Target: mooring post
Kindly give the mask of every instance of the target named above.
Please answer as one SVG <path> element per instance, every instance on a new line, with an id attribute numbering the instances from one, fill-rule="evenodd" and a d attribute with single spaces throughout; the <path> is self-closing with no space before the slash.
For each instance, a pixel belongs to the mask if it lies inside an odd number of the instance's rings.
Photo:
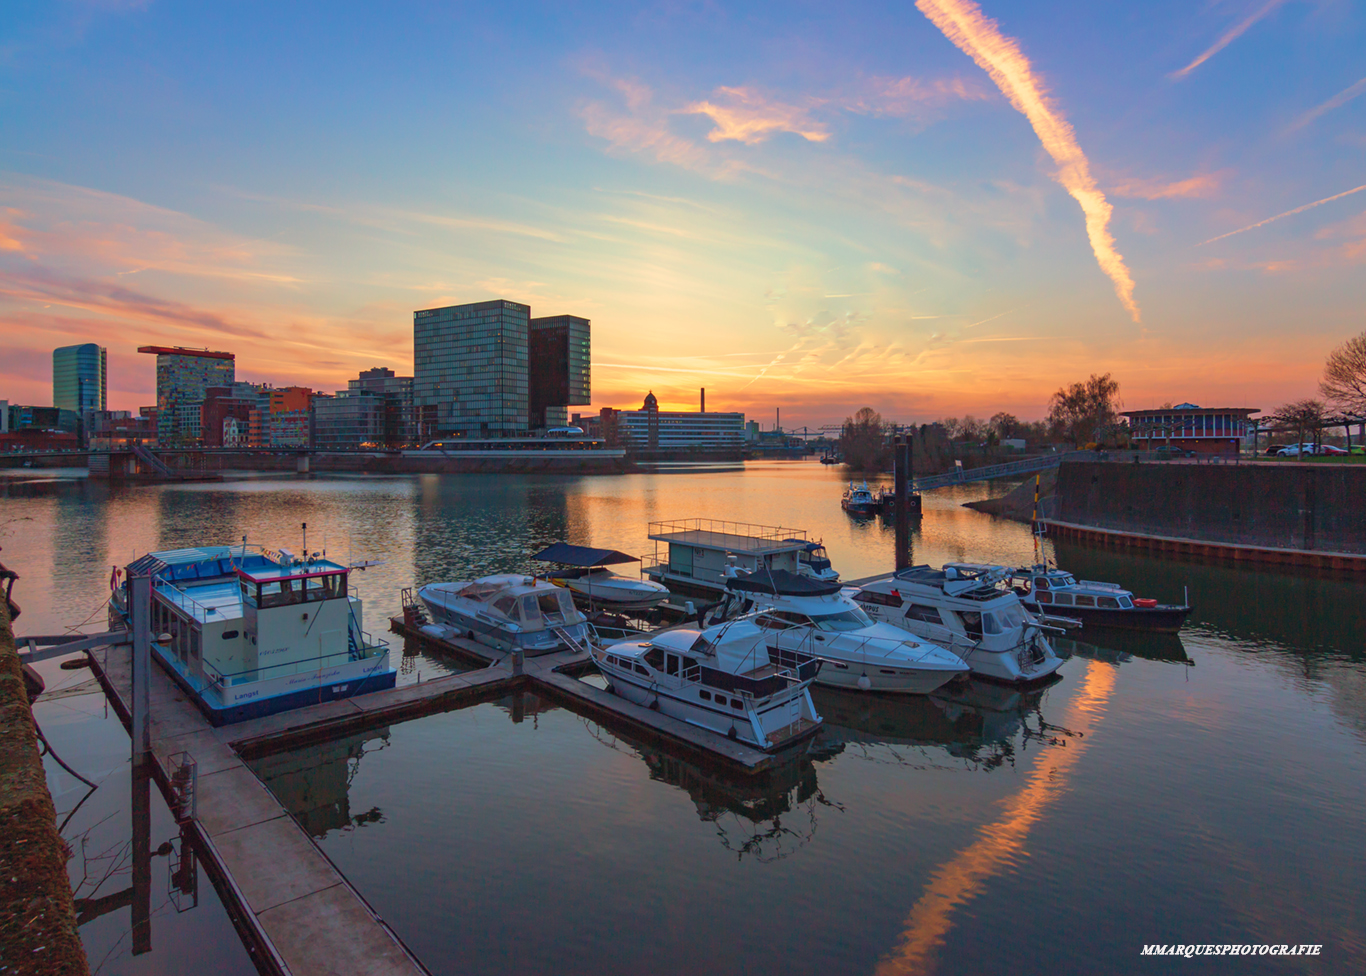
<path id="1" fill-rule="evenodd" d="M 132 667 L 132 724 L 131 731 L 132 761 L 135 767 L 151 754 L 149 713 L 151 621 L 150 614 L 152 580 L 148 574 L 128 572 L 128 582 L 133 654 Z"/>
<path id="2" fill-rule="evenodd" d="M 895 567 L 898 571 L 910 566 L 909 526 L 911 448 L 909 435 L 898 435 L 894 441 L 895 547 Z"/>
<path id="3" fill-rule="evenodd" d="M 515 649 L 512 653 L 512 675 L 521 675 L 524 671 L 524 652 L 520 649 Z"/>

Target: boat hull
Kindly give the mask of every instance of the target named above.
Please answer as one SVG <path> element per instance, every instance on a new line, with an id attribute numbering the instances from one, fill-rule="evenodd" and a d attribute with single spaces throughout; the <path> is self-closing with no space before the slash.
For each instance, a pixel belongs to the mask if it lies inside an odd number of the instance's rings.
<path id="1" fill-rule="evenodd" d="M 571 591 L 577 603 L 591 604 L 595 609 L 630 611 L 650 610 L 669 597 L 669 591 L 651 588 L 647 590 L 600 581 L 570 579 L 563 582 L 564 586 Z"/>
<path id="2" fill-rule="evenodd" d="M 419 596 L 435 623 L 452 629 L 462 636 L 467 636 L 474 641 L 503 652 L 522 651 L 524 655 L 533 656 L 574 649 L 550 630 L 513 633 L 493 622 L 488 621 L 419 592 Z M 582 644 L 589 638 L 586 624 L 573 624 L 561 628 L 575 641 Z"/>
<path id="3" fill-rule="evenodd" d="M 968 676 L 968 670 L 928 669 L 916 669 L 905 667 L 889 667 L 876 663 L 865 665 L 818 654 L 824 664 L 815 680 L 816 684 L 830 687 L 886 693 L 925 695 L 932 693 L 957 678 Z M 860 688 L 859 679 L 866 676 L 870 686 L 866 689 Z"/>
<path id="4" fill-rule="evenodd" d="M 1130 609 L 1116 609 L 1050 605 L 1046 607 L 1037 607 L 1032 603 L 1027 603 L 1032 612 L 1042 610 L 1080 619 L 1085 627 L 1136 630 L 1165 633 L 1178 633 L 1191 611 L 1190 607 L 1173 606 L 1137 607 Z"/>

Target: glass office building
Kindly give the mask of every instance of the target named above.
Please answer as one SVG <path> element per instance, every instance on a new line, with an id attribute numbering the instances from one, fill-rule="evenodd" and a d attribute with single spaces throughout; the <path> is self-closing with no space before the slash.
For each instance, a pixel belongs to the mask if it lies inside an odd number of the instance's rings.
<path id="1" fill-rule="evenodd" d="M 107 352 L 105 348 L 93 343 L 56 348 L 53 353 L 53 405 L 58 408 L 73 411 L 79 415 L 89 411 L 102 411 L 107 409 Z"/>
<path id="2" fill-rule="evenodd" d="M 235 356 L 231 353 L 189 349 L 181 347 L 144 346 L 137 349 L 140 353 L 156 355 L 158 443 L 161 448 L 200 446 L 202 417 L 201 408 L 209 387 L 231 387 L 235 380 Z"/>
<path id="3" fill-rule="evenodd" d="M 568 406 L 591 404 L 591 369 L 590 320 L 571 315 L 531 318 L 529 325 L 529 419 L 532 427 L 561 427 L 567 422 Z"/>
<path id="4" fill-rule="evenodd" d="M 413 402 L 421 441 L 443 436 L 479 437 L 521 435 L 528 431 L 528 356 L 529 306 L 503 300 L 415 311 Z"/>

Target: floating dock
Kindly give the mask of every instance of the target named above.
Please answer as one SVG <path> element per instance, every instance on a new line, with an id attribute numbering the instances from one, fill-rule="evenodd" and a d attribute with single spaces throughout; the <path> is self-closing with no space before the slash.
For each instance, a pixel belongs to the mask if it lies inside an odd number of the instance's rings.
<path id="1" fill-rule="evenodd" d="M 630 702 L 573 676 L 593 668 L 586 652 L 567 651 L 527 658 L 519 669 L 507 656 L 465 639 L 433 637 L 399 617 L 391 618 L 392 630 L 431 650 L 483 668 L 301 708 L 215 728 L 158 664 L 151 667 L 149 721 L 156 775 L 166 791 L 175 757 L 188 753 L 197 766 L 194 834 L 223 883 L 241 927 L 256 953 L 279 973 L 295 976 L 325 976 L 341 972 L 383 976 L 426 974 L 425 968 L 251 770 L 243 759 L 482 702 L 524 691 L 538 693 L 613 730 L 704 764 L 721 761 L 734 772 L 759 775 L 790 757 L 788 753 L 768 753 Z M 131 727 L 132 651 L 129 644 L 107 644 L 88 650 L 94 672 L 125 727 Z"/>

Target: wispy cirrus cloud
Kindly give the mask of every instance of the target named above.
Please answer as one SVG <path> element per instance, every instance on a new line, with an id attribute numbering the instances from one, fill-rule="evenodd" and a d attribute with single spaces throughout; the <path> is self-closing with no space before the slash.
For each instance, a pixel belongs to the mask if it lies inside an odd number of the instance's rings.
<path id="1" fill-rule="evenodd" d="M 1109 183 L 1109 191 L 1117 196 L 1150 200 L 1181 198 L 1200 198 L 1212 196 L 1218 192 L 1227 172 L 1216 172 L 1196 175 L 1183 180 L 1174 181 L 1134 178 Z"/>
<path id="2" fill-rule="evenodd" d="M 728 87 L 722 86 L 713 94 L 717 101 L 705 100 L 693 103 L 680 111 L 685 114 L 702 114 L 711 118 L 715 126 L 706 136 L 710 142 L 733 140 L 754 146 L 775 134 L 786 132 L 798 135 L 810 142 L 823 142 L 831 136 L 826 126 L 810 118 L 810 108 L 783 102 L 750 87 Z"/>
<path id="3" fill-rule="evenodd" d="M 1216 236 L 1201 242 L 1195 246 L 1202 246 L 1262 227 L 1286 217 L 1293 216 L 1357 193 L 1366 190 L 1366 183 L 1352 189 L 1303 205 L 1241 228 Z"/>
<path id="4" fill-rule="evenodd" d="M 1059 168 L 1054 178 L 1075 198 L 1083 210 L 1088 236 L 1099 267 L 1112 279 L 1117 296 L 1135 322 L 1140 322 L 1140 310 L 1133 296 L 1135 284 L 1107 226 L 1113 210 L 1091 174 L 1089 162 L 1078 144 L 1073 129 L 1054 102 L 1015 39 L 1006 36 L 973 0 L 917 0 L 917 6 L 948 38 L 985 70 L 1012 105 L 1029 120 L 1042 144 Z"/>
<path id="5" fill-rule="evenodd" d="M 1295 131 L 1309 125 L 1323 115 L 1347 103 L 1366 92 L 1366 78 L 1362 78 L 1324 102 L 1300 116 L 1297 120 L 1287 128 L 1286 133 Z"/>
<path id="6" fill-rule="evenodd" d="M 1213 44 L 1184 67 L 1168 75 L 1174 80 L 1180 80 L 1230 44 L 1256 23 L 1270 14 L 1287 1 L 1285 0 L 1267 0 L 1255 8 L 1242 19 L 1226 30 Z"/>

